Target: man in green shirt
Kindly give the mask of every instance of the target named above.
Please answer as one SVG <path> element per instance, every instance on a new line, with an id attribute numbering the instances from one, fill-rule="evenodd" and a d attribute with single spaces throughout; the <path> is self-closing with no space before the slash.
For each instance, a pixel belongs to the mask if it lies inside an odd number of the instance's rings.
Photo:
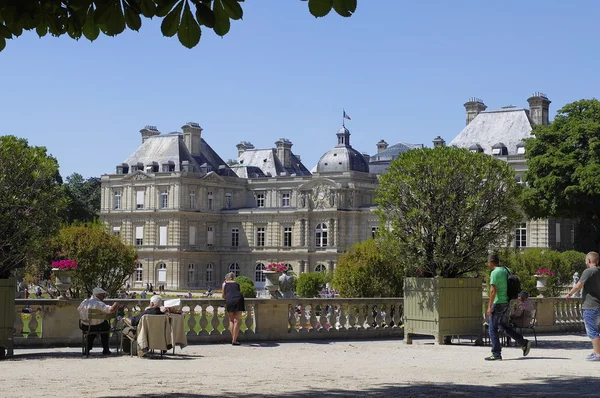
<path id="1" fill-rule="evenodd" d="M 488 265 L 491 270 L 490 279 L 490 291 L 487 312 L 489 319 L 489 334 L 492 347 L 492 355 L 484 359 L 487 360 L 502 360 L 501 351 L 502 348 L 500 342 L 498 332 L 500 330 L 520 345 L 524 356 L 527 356 L 531 348 L 531 342 L 508 326 L 509 322 L 508 276 L 508 270 L 504 267 L 500 266 L 498 257 L 495 253 L 488 256 Z"/>

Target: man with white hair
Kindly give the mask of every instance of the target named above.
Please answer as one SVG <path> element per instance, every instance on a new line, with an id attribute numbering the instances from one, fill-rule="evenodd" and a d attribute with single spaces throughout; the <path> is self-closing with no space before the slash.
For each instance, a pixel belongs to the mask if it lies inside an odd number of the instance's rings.
<path id="1" fill-rule="evenodd" d="M 128 323 L 132 326 L 138 326 L 140 320 L 143 315 L 161 315 L 169 311 L 165 308 L 161 308 L 163 304 L 163 298 L 159 295 L 153 295 L 150 300 L 150 305 L 142 312 L 130 318 Z"/>
<path id="2" fill-rule="evenodd" d="M 90 321 L 88 318 L 88 310 L 93 309 L 97 309 L 109 314 L 115 313 L 119 307 L 119 303 L 115 302 L 111 307 L 103 302 L 107 294 L 105 290 L 100 287 L 93 288 L 92 296 L 88 299 L 83 300 L 78 309 L 81 321 L 80 326 L 81 330 L 89 330 L 92 332 L 97 331 L 110 331 L 110 325 L 108 320 L 100 320 L 94 319 Z M 109 347 L 109 335 L 105 333 L 100 335 L 103 348 L 102 355 L 110 355 L 111 353 Z M 97 335 L 89 332 L 87 342 L 88 352 L 92 350 L 93 343 Z"/>

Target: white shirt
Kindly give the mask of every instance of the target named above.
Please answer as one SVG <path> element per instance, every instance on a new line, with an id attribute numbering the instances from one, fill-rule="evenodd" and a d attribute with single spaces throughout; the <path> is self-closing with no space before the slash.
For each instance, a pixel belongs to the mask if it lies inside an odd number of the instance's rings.
<path id="1" fill-rule="evenodd" d="M 94 296 L 93 296 L 88 299 L 83 300 L 79 306 L 78 311 L 80 315 L 80 318 L 83 322 L 88 323 L 88 309 L 97 309 L 101 310 L 106 313 L 110 313 L 112 307 L 106 304 L 98 299 Z M 103 320 L 93 319 L 90 324 L 92 325 L 97 325 L 103 322 Z"/>

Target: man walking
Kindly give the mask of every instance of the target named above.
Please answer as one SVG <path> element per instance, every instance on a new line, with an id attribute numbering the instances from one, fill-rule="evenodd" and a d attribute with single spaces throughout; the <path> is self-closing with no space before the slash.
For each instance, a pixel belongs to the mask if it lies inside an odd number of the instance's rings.
<path id="1" fill-rule="evenodd" d="M 586 256 L 586 260 L 587 269 L 583 271 L 582 276 L 567 295 L 568 300 L 577 292 L 583 288 L 582 299 L 583 318 L 587 335 L 592 340 L 593 353 L 585 358 L 590 361 L 600 361 L 600 333 L 598 329 L 598 325 L 600 318 L 600 269 L 598 268 L 599 256 L 598 252 L 589 252 Z"/>
<path id="2" fill-rule="evenodd" d="M 527 356 L 531 348 L 531 342 L 518 333 L 508 325 L 509 319 L 508 278 L 508 270 L 504 267 L 500 266 L 498 257 L 495 253 L 488 256 L 488 265 L 491 270 L 490 279 L 490 291 L 487 312 L 489 319 L 489 334 L 492 347 L 492 355 L 484 359 L 487 360 L 502 360 L 501 351 L 502 348 L 500 342 L 498 332 L 500 330 L 520 345 L 523 352 L 523 356 Z"/>

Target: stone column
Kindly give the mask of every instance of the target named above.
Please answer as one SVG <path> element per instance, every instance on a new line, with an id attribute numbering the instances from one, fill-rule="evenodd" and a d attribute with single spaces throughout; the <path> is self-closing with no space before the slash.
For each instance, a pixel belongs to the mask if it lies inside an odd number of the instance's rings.
<path id="1" fill-rule="evenodd" d="M 335 240 L 336 235 L 335 231 L 336 231 L 335 219 L 331 218 L 329 221 L 330 226 L 329 230 L 329 234 L 328 239 L 329 237 L 328 246 L 335 246 L 336 244 L 336 238 Z"/>
<path id="2" fill-rule="evenodd" d="M 300 246 L 304 247 L 305 245 L 306 247 L 305 230 L 306 226 L 305 228 L 306 221 L 305 219 L 301 219 L 300 222 Z"/>

